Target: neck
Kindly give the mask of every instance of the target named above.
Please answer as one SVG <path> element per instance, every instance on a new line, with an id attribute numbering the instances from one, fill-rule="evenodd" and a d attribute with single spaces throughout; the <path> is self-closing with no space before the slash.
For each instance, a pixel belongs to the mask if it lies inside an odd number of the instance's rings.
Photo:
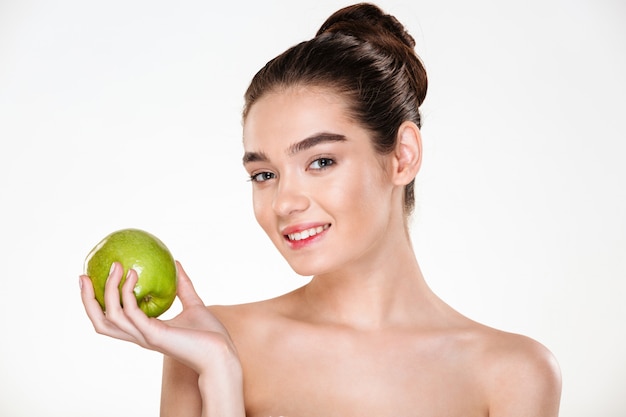
<path id="1" fill-rule="evenodd" d="M 314 315 L 329 323 L 363 329 L 372 329 L 413 324 L 429 315 L 433 308 L 438 308 L 440 302 L 426 284 L 409 241 L 399 241 L 376 255 L 370 255 L 339 271 L 314 277 L 303 289 L 304 296 Z"/>

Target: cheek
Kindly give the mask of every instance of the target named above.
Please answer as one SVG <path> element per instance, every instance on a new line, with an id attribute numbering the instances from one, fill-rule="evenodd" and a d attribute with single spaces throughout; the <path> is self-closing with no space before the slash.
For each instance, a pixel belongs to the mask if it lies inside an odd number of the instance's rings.
<path id="1" fill-rule="evenodd" d="M 260 224 L 263 219 L 265 208 L 267 204 L 263 199 L 263 193 L 253 189 L 252 194 L 252 207 L 254 211 L 254 216 Z"/>
<path id="2" fill-rule="evenodd" d="M 388 197 L 382 175 L 379 171 L 370 170 L 359 167 L 347 167 L 341 181 L 328 182 L 317 194 L 322 196 L 323 205 L 333 216 L 338 216 L 342 219 L 341 224 L 342 228 L 349 226 L 350 229 L 355 229 L 349 233 L 359 233 L 359 229 L 378 222 L 375 218 L 384 213 Z M 346 223 L 345 219 L 352 219 Z"/>
<path id="3" fill-rule="evenodd" d="M 378 229 L 378 233 L 382 233 L 381 227 L 386 228 L 393 210 L 395 202 L 393 189 L 395 189 L 382 170 L 379 169 L 374 172 L 365 180 L 361 182 L 361 188 L 359 191 L 359 195 L 354 198 L 359 200 L 359 209 L 362 217 L 361 222 L 368 222 L 368 227 L 373 230 Z"/>
<path id="4" fill-rule="evenodd" d="M 375 207 L 384 202 L 380 200 L 386 198 L 392 188 L 384 170 L 378 163 L 349 167 L 346 182 L 340 190 L 336 190 L 342 195 L 343 200 L 357 206 L 367 209 L 371 207 Z"/>
<path id="5" fill-rule="evenodd" d="M 255 218 L 257 222 L 267 235 L 274 243 L 276 246 L 282 240 L 282 236 L 276 233 L 277 228 L 276 217 L 272 207 L 272 195 L 270 190 L 258 190 L 253 192 L 253 209 Z"/>
<path id="6" fill-rule="evenodd" d="M 255 217 L 258 223 L 265 231 L 268 226 L 267 223 L 268 222 L 267 203 L 264 199 L 264 193 L 254 190 L 253 191 L 252 195 L 253 205 L 253 209 Z"/>

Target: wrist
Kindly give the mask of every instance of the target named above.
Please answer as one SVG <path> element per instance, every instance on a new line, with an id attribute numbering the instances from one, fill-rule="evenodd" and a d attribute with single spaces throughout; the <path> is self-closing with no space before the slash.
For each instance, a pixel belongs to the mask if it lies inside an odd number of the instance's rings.
<path id="1" fill-rule="evenodd" d="M 199 374 L 198 384 L 202 400 L 202 417 L 245 417 L 245 412 L 243 390 L 243 375 L 240 363 L 236 355 L 228 354 L 208 370 Z"/>

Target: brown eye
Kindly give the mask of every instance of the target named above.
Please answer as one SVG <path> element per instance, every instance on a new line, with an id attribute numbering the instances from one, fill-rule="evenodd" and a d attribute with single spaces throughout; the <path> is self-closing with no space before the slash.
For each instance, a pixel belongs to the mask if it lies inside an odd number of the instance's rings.
<path id="1" fill-rule="evenodd" d="M 324 169 L 334 164 L 335 162 L 333 159 L 329 158 L 321 158 L 314 160 L 309 166 L 310 169 L 319 170 Z"/>
<path id="2" fill-rule="evenodd" d="M 251 175 L 250 180 L 253 182 L 264 182 L 272 179 L 276 177 L 274 173 L 270 172 L 262 172 Z"/>

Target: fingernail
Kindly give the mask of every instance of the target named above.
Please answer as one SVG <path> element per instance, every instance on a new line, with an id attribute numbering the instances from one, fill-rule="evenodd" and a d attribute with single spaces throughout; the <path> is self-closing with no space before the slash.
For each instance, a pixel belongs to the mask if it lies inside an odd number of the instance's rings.
<path id="1" fill-rule="evenodd" d="M 109 273 L 109 275 L 111 275 L 115 269 L 116 264 L 115 263 L 114 261 L 111 265 Z"/>
<path id="2" fill-rule="evenodd" d="M 80 278 L 79 276 L 79 289 L 82 290 L 83 285 L 82 280 L 81 276 Z"/>

